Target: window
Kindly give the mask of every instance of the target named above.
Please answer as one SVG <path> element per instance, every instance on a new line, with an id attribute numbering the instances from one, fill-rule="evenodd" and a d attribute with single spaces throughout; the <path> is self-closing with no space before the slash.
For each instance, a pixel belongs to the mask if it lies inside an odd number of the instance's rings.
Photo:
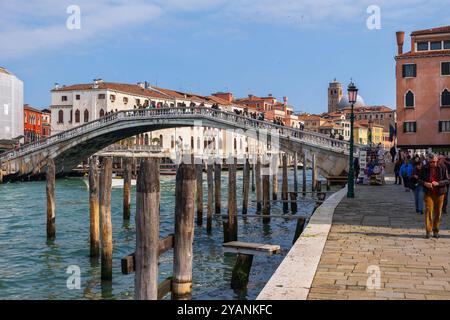
<path id="1" fill-rule="evenodd" d="M 106 114 L 105 113 L 103 109 L 101 109 L 99 114 L 101 118 L 102 117 Z"/>
<path id="2" fill-rule="evenodd" d="M 446 89 L 442 92 L 441 99 L 441 106 L 450 106 L 450 92 Z"/>
<path id="3" fill-rule="evenodd" d="M 140 99 L 135 99 L 136 103 L 136 105 L 138 105 L 139 107 L 140 103 Z"/>
<path id="4" fill-rule="evenodd" d="M 450 121 L 439 121 L 439 132 L 450 132 Z"/>
<path id="5" fill-rule="evenodd" d="M 416 122 L 404 122 L 403 127 L 404 125 L 404 133 L 415 133 L 417 129 L 417 126 Z"/>
<path id="6" fill-rule="evenodd" d="M 442 50 L 442 42 L 440 41 L 434 41 L 436 42 L 431 42 L 430 45 L 431 50 Z"/>
<path id="7" fill-rule="evenodd" d="M 89 111 L 86 109 L 84 112 L 84 122 L 89 122 Z"/>
<path id="8" fill-rule="evenodd" d="M 405 64 L 402 66 L 403 72 L 403 78 L 405 78 L 416 77 L 417 71 L 417 69 L 416 64 Z"/>
<path id="9" fill-rule="evenodd" d="M 444 41 L 444 49 L 450 49 L 450 41 Z"/>
<path id="10" fill-rule="evenodd" d="M 69 123 L 72 123 L 73 119 L 73 110 L 70 110 L 70 116 Z"/>
<path id="11" fill-rule="evenodd" d="M 428 42 L 418 42 L 417 45 L 417 51 L 427 51 L 429 50 L 428 46 Z"/>
<path id="12" fill-rule="evenodd" d="M 80 112 L 81 111 L 77 110 L 75 112 L 75 121 L 76 123 L 80 123 Z"/>
<path id="13" fill-rule="evenodd" d="M 128 98 L 126 97 L 123 98 L 123 103 L 126 105 L 128 102 Z"/>
<path id="14" fill-rule="evenodd" d="M 81 98 L 81 96 L 80 95 L 76 95 L 76 100 L 80 100 Z"/>
<path id="15" fill-rule="evenodd" d="M 67 96 L 62 96 L 61 99 L 62 97 L 62 101 L 68 101 L 68 100 Z"/>
<path id="16" fill-rule="evenodd" d="M 450 74 L 450 62 L 442 62 L 441 65 L 441 75 L 445 76 L 449 76 Z"/>
<path id="17" fill-rule="evenodd" d="M 115 95 L 111 94 L 110 97 L 110 101 L 113 102 L 115 101 L 116 97 Z"/>
<path id="18" fill-rule="evenodd" d="M 405 96 L 405 107 L 408 108 L 414 108 L 415 102 L 414 95 L 412 91 L 408 91 Z"/>
<path id="19" fill-rule="evenodd" d="M 59 110 L 58 113 L 58 123 L 61 124 L 64 122 L 64 114 L 63 110 Z"/>
<path id="20" fill-rule="evenodd" d="M 98 94 L 98 99 L 101 100 L 106 98 L 106 95 L 104 94 Z"/>

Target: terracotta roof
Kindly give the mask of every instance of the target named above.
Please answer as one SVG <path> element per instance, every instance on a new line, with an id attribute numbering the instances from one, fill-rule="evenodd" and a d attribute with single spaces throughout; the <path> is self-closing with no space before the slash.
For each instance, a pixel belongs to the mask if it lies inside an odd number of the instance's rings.
<path id="1" fill-rule="evenodd" d="M 8 75 L 12 75 L 9 71 L 2 67 L 0 67 L 0 73 L 3 73 Z"/>
<path id="2" fill-rule="evenodd" d="M 450 50 L 446 49 L 448 50 L 436 50 L 426 51 L 412 52 L 410 51 L 396 57 L 398 59 L 403 59 L 412 57 L 416 57 L 420 58 L 421 57 L 438 56 L 442 56 L 442 55 L 446 56 L 450 55 Z"/>
<path id="3" fill-rule="evenodd" d="M 298 119 L 301 120 L 321 120 L 321 117 L 317 115 L 298 115 Z"/>
<path id="4" fill-rule="evenodd" d="M 222 105 L 231 105 L 233 104 L 228 101 L 224 99 L 214 96 L 209 96 L 205 98 L 208 98 L 206 99 L 213 101 L 211 102 L 216 103 Z"/>
<path id="5" fill-rule="evenodd" d="M 355 107 L 354 110 L 355 113 L 375 112 L 394 112 L 394 110 L 386 106 L 366 106 L 362 107 Z M 347 107 L 342 110 L 345 112 L 350 112 L 352 108 L 348 107 Z"/>
<path id="6" fill-rule="evenodd" d="M 138 85 L 133 84 L 129 84 L 106 82 L 98 82 L 98 89 L 103 90 L 111 90 L 123 92 L 136 95 L 156 98 L 167 99 L 172 97 L 162 94 L 156 91 L 149 89 L 145 89 Z M 90 90 L 94 88 L 92 83 L 90 84 L 78 84 L 66 86 L 51 90 L 53 92 L 57 92 Z"/>
<path id="7" fill-rule="evenodd" d="M 450 26 L 445 26 L 441 27 L 433 28 L 428 29 L 415 31 L 411 33 L 411 36 L 426 35 L 431 34 L 450 33 Z"/>
<path id="8" fill-rule="evenodd" d="M 24 110 L 28 110 L 33 112 L 42 113 L 42 111 L 32 107 L 30 105 L 26 104 L 24 106 Z"/>

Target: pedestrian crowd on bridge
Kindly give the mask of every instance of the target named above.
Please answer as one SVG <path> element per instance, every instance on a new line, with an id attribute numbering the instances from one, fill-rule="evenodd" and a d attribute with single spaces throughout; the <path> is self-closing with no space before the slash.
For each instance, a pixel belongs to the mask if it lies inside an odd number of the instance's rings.
<path id="1" fill-rule="evenodd" d="M 425 220 L 426 238 L 434 237 L 439 239 L 439 234 L 441 219 L 443 214 L 447 214 L 447 208 L 450 183 L 450 156 L 441 155 L 430 153 L 423 155 L 413 155 L 408 152 L 400 152 L 396 159 L 394 169 L 395 177 L 395 184 L 401 185 L 403 183 L 406 192 L 412 191 L 414 196 L 416 214 L 425 215 Z M 393 158 L 395 160 L 395 153 Z M 392 149 L 391 156 L 393 155 Z"/>

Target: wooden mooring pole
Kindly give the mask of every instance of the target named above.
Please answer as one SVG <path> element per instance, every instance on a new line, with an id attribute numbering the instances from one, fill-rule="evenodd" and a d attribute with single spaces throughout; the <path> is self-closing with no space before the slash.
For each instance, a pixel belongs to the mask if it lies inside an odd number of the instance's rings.
<path id="1" fill-rule="evenodd" d="M 262 195 L 261 176 L 261 161 L 260 156 L 257 156 L 257 160 L 255 170 L 255 175 L 256 191 L 257 211 L 259 213 L 261 212 L 262 204 Z"/>
<path id="2" fill-rule="evenodd" d="M 224 221 L 224 243 L 232 241 L 237 241 L 238 228 L 237 219 L 237 211 L 236 188 L 236 159 L 232 159 L 233 163 L 229 163 L 228 166 L 228 214 L 227 221 Z"/>
<path id="3" fill-rule="evenodd" d="M 102 167 L 99 180 L 99 203 L 100 217 L 101 239 L 101 280 L 112 280 L 112 252 L 113 248 L 112 239 L 111 206 L 112 171 L 112 160 L 109 156 L 102 159 Z"/>
<path id="4" fill-rule="evenodd" d="M 263 181 L 263 209 L 262 214 L 265 216 L 270 216 L 271 205 L 270 204 L 270 176 L 271 178 L 270 171 L 270 165 L 266 164 L 268 165 L 264 165 L 265 170 L 264 171 L 262 179 Z M 270 223 L 270 218 L 264 217 L 263 219 L 263 223 Z"/>
<path id="5" fill-rule="evenodd" d="M 125 158 L 125 161 L 123 161 L 124 166 L 123 169 L 124 188 L 123 191 L 123 219 L 126 220 L 130 220 L 131 216 L 131 191 L 132 169 L 132 159 L 130 158 Z"/>
<path id="6" fill-rule="evenodd" d="M 279 193 L 278 186 L 278 174 L 279 160 L 279 156 L 277 153 L 275 156 L 274 154 L 275 160 L 275 170 L 272 176 L 272 198 L 273 200 L 277 200 L 278 198 L 278 191 Z"/>
<path id="7" fill-rule="evenodd" d="M 252 192 L 255 192 L 255 172 L 256 170 L 255 163 L 256 162 L 252 161 L 251 168 L 251 188 Z"/>
<path id="8" fill-rule="evenodd" d="M 282 167 L 283 165 L 282 172 L 283 175 L 282 180 L 282 192 L 283 208 L 283 212 L 287 214 L 289 206 L 288 199 L 288 181 L 287 162 L 287 155 L 283 153 L 282 158 Z"/>
<path id="9" fill-rule="evenodd" d="M 302 164 L 303 162 L 302 171 L 302 186 L 303 196 L 306 196 L 307 182 L 306 172 L 307 166 L 306 154 L 304 152 L 302 155 Z"/>
<path id="10" fill-rule="evenodd" d="M 214 174 L 215 184 L 215 213 L 217 214 L 221 214 L 221 182 L 222 164 L 220 159 L 220 163 L 215 162 L 215 170 Z"/>
<path id="11" fill-rule="evenodd" d="M 244 166 L 243 177 L 243 201 L 242 214 L 245 215 L 248 213 L 249 190 L 250 186 L 249 184 L 250 176 L 250 163 L 248 158 L 247 158 Z"/>
<path id="12" fill-rule="evenodd" d="M 314 154 L 312 154 L 312 191 L 315 191 L 317 178 L 316 165 L 316 155 Z"/>
<path id="13" fill-rule="evenodd" d="M 56 224 L 55 192 L 55 181 L 56 171 L 55 164 L 53 159 L 49 159 L 47 162 L 46 183 L 47 205 L 47 239 L 50 240 L 54 239 L 56 235 L 56 229 L 55 222 Z"/>
<path id="14" fill-rule="evenodd" d="M 136 206 L 136 240 L 135 263 L 135 300 L 158 300 L 158 268 L 160 245 L 159 233 L 160 213 L 160 162 L 159 158 L 141 159 L 139 175 L 137 181 Z"/>
<path id="15" fill-rule="evenodd" d="M 92 156 L 89 160 L 89 193 L 90 215 L 90 257 L 98 257 L 100 254 L 100 226 L 99 203 L 99 180 L 97 166 L 97 158 Z"/>
<path id="16" fill-rule="evenodd" d="M 176 178 L 176 193 L 175 216 L 175 229 L 174 252 L 173 269 L 172 292 L 172 299 L 179 300 L 190 299 L 192 291 L 192 275 L 193 253 L 194 225 L 194 217 L 195 207 L 194 203 L 196 178 L 194 165 L 188 165 L 183 163 L 179 166 Z"/>
<path id="17" fill-rule="evenodd" d="M 207 167 L 207 185 L 208 189 L 207 208 L 207 232 L 210 233 L 212 232 L 212 219 L 213 209 L 214 187 L 214 172 L 215 168 L 214 164 L 208 162 Z M 219 207 L 219 213 L 220 211 L 220 205 Z"/>
<path id="18" fill-rule="evenodd" d="M 297 192 L 298 192 L 298 171 L 297 173 L 298 165 L 298 156 L 296 152 L 295 151 L 293 158 L 293 165 L 294 183 L 294 191 Z"/>
<path id="19" fill-rule="evenodd" d="M 195 165 L 196 171 L 196 196 L 197 218 L 197 224 L 198 226 L 202 226 L 203 222 L 203 164 L 197 164 Z"/>

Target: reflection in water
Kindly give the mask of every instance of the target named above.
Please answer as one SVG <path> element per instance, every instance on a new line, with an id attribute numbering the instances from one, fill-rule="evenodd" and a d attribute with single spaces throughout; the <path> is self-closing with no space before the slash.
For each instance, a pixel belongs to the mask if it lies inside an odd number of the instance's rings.
<path id="1" fill-rule="evenodd" d="M 135 188 L 132 189 L 132 217 L 130 221 L 123 221 L 122 206 L 123 189 L 113 189 L 111 206 L 113 233 L 113 282 L 100 282 L 100 260 L 89 258 L 89 210 L 88 191 L 83 181 L 79 179 L 60 179 L 56 185 L 56 239 L 46 243 L 46 203 L 45 182 L 16 183 L 0 185 L 0 278 L 0 299 L 132 299 L 134 294 L 134 274 L 124 276 L 121 272 L 120 259 L 135 250 Z M 255 299 L 290 248 L 296 225 L 296 220 L 272 219 L 269 225 L 264 225 L 261 218 L 238 217 L 238 241 L 276 244 L 282 246 L 282 254 L 269 257 L 255 257 L 251 271 L 249 286 L 246 292 L 233 292 L 230 287 L 232 269 L 236 260 L 236 254 L 224 254 L 222 249 L 223 235 L 222 219 L 220 215 L 213 214 L 211 236 L 206 233 L 206 216 L 202 227 L 195 226 L 193 281 L 193 299 Z M 161 177 L 161 203 L 160 226 L 161 238 L 174 232 L 174 201 L 175 177 Z M 173 275 L 173 251 L 169 251 L 160 257 L 159 282 Z M 72 265 L 79 266 L 81 273 L 81 290 L 69 290 L 65 284 L 70 274 L 66 274 L 67 268 Z M 224 172 L 222 176 L 222 213 L 226 213 L 228 175 Z M 306 215 L 314 208 L 314 201 L 299 205 L 299 214 Z M 254 215 L 255 193 L 250 192 L 248 215 Z M 272 215 L 282 214 L 282 205 L 275 202 L 271 208 Z M 238 215 L 241 215 L 242 194 L 238 192 L 237 196 L 238 208 Z M 237 173 L 238 190 L 242 189 L 242 172 Z M 204 190 L 207 190 L 207 180 L 204 176 Z M 204 204 L 208 198 L 205 192 Z"/>

